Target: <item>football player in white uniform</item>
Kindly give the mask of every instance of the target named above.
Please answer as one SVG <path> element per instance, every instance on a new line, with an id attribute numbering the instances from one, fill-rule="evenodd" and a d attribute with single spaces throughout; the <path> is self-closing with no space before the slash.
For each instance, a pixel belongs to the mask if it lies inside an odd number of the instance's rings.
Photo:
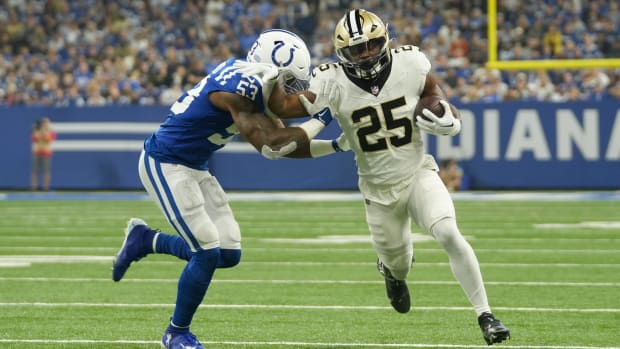
<path id="1" fill-rule="evenodd" d="M 425 153 L 420 130 L 435 135 L 454 135 L 460 132 L 461 125 L 456 108 L 447 102 L 443 93 L 430 73 L 431 65 L 426 56 L 415 46 L 408 45 L 390 49 L 387 27 L 376 14 L 360 9 L 348 11 L 337 24 L 333 40 L 340 62 L 320 65 L 314 69 L 309 90 L 316 91 L 316 98 L 330 101 L 329 108 L 344 133 L 337 141 L 311 143 L 310 152 L 315 157 L 350 148 L 354 152 L 359 176 L 359 188 L 365 200 L 366 217 L 374 248 L 378 256 L 377 266 L 384 278 L 388 297 L 395 310 L 403 314 L 410 310 L 410 296 L 406 281 L 413 261 L 413 249 L 411 237 L 411 221 L 430 234 L 447 252 L 453 274 L 464 290 L 476 313 L 485 340 L 489 345 L 508 339 L 511 333 L 491 312 L 476 255 L 457 227 L 455 209 L 450 195 L 438 175 L 438 167 L 433 157 Z M 304 96 L 285 95 L 276 89 L 272 95 L 269 104 L 272 111 L 282 118 L 301 116 L 302 111 L 319 112 L 322 105 L 313 106 Z M 442 96 L 444 115 L 436 115 L 428 109 L 423 110 L 423 115 L 413 115 L 419 98 L 428 95 Z M 327 82 L 334 82 L 337 95 L 323 96 L 331 91 L 319 88 Z"/>
<path id="2" fill-rule="evenodd" d="M 193 316 L 204 298 L 216 269 L 233 267 L 239 263 L 241 256 L 241 236 L 239 227 L 224 192 L 216 179 L 209 173 L 209 160 L 212 154 L 226 145 L 237 134 L 241 134 L 267 158 L 272 158 L 274 154 L 292 152 L 307 153 L 309 141 L 330 121 L 329 111 L 324 111 L 295 128 L 284 128 L 280 120 L 268 117 L 267 99 L 272 88 L 281 84 L 263 84 L 261 79 L 242 69 L 244 60 L 230 59 L 221 64 L 191 89 L 183 93 L 171 107 L 165 120 L 155 132 L 146 139 L 138 166 L 141 182 L 150 196 L 157 204 L 178 234 L 168 234 L 151 229 L 142 219 L 134 218 L 129 220 L 124 241 L 113 262 L 112 279 L 120 282 L 131 264 L 151 253 L 162 253 L 176 256 L 188 262 L 179 279 L 175 308 L 161 341 L 165 349 L 204 348 L 190 329 Z M 251 62 L 262 62 L 273 67 L 289 92 L 301 89 L 310 77 L 310 55 L 304 42 L 292 32 L 274 29 L 262 33 L 246 57 Z M 323 96 L 333 94 L 326 91 Z"/>

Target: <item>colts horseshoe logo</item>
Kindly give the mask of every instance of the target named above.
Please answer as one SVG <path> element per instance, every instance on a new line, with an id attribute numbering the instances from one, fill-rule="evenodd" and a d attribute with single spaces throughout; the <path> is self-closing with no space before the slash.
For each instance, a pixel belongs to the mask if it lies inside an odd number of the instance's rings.
<path id="1" fill-rule="evenodd" d="M 282 41 L 276 41 L 275 44 L 271 57 L 274 64 L 279 67 L 285 67 L 291 64 L 292 61 L 294 57 L 294 54 L 295 48 L 293 47 L 290 48 L 290 55 L 287 61 L 283 62 L 279 62 L 276 57 L 276 55 L 277 51 L 285 46 L 285 43 Z"/>

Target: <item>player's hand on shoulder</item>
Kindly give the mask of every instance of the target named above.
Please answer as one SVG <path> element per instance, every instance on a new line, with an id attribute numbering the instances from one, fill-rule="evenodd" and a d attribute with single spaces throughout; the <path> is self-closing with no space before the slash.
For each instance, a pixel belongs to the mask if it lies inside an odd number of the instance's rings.
<path id="1" fill-rule="evenodd" d="M 452 136 L 458 134 L 461 128 L 461 123 L 454 113 L 448 101 L 444 100 L 440 100 L 439 102 L 443 107 L 444 115 L 437 115 L 427 108 L 422 109 L 422 113 L 425 117 L 419 115 L 415 115 L 418 127 L 425 132 L 437 135 L 447 135 Z"/>

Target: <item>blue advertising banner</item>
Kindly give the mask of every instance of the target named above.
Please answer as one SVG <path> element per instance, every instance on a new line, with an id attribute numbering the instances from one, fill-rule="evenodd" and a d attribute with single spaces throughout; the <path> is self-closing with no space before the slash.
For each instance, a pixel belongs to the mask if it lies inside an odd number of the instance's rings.
<path id="1" fill-rule="evenodd" d="M 620 189 L 620 103 L 615 102 L 597 103 L 523 103 L 511 102 L 499 104 L 469 104 L 460 106 L 463 122 L 462 132 L 456 137 L 428 137 L 428 149 L 439 159 L 456 158 L 470 178 L 471 187 L 477 189 Z"/>
<path id="2" fill-rule="evenodd" d="M 439 160 L 456 158 L 465 172 L 471 189 L 620 189 L 620 103 L 556 103 L 510 102 L 498 104 L 468 104 L 460 106 L 463 122 L 462 133 L 455 137 L 426 136 L 427 150 Z M 3 127 L 0 133 L 0 148 L 4 164 L 0 173 L 0 189 L 27 189 L 30 185 L 31 151 L 30 131 L 35 120 L 45 116 L 49 117 L 58 136 L 55 142 L 52 166 L 52 189 L 142 189 L 137 173 L 137 162 L 144 138 L 156 129 L 167 113 L 167 108 L 159 106 L 147 107 L 128 106 L 97 108 L 58 108 L 16 107 L 0 109 Z M 246 142 L 233 142 L 215 154 L 211 162 L 211 171 L 220 181 L 225 189 L 254 190 L 348 190 L 357 188 L 357 178 L 353 154 L 341 153 L 318 159 L 286 159 L 271 161 L 264 159 Z M 316 138 L 334 138 L 340 133 L 337 123 L 333 123 Z"/>

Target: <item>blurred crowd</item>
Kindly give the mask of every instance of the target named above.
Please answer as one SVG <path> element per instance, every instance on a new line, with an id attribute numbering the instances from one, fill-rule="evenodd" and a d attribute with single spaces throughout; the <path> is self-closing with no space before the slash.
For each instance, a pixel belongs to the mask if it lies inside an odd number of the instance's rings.
<path id="1" fill-rule="evenodd" d="M 331 40 L 335 24 L 349 8 L 359 7 L 374 11 L 388 23 L 393 45 L 412 44 L 419 46 L 430 58 L 434 70 L 451 101 L 464 103 L 518 100 L 537 101 L 620 100 L 620 68 L 502 71 L 486 68 L 487 52 L 486 0 L 470 1 L 451 0 L 421 1 L 395 0 L 281 0 L 269 1 L 235 0 L 112 0 L 108 1 L 86 0 L 0 0 L 0 106 L 23 105 L 67 106 L 144 105 L 169 105 L 186 89 L 199 81 L 221 61 L 233 57 L 244 58 L 248 49 L 261 31 L 271 28 L 288 29 L 302 36 L 310 47 L 314 65 L 336 60 Z M 582 58 L 620 58 L 620 6 L 618 0 L 498 0 L 498 58 L 504 60 Z"/>

